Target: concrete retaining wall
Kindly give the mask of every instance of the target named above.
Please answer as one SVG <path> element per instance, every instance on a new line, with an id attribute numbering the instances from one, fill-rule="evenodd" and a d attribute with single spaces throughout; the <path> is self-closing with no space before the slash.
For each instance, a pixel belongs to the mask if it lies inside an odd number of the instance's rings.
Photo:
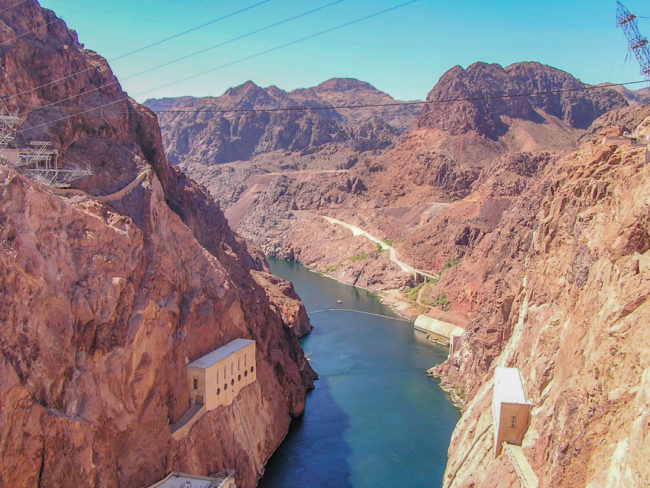
<path id="1" fill-rule="evenodd" d="M 419 315 L 416 319 L 414 325 L 415 328 L 428 334 L 432 340 L 445 345 L 449 345 L 452 337 L 461 335 L 465 332 L 464 329 L 448 322 L 447 322 L 424 315 Z"/>

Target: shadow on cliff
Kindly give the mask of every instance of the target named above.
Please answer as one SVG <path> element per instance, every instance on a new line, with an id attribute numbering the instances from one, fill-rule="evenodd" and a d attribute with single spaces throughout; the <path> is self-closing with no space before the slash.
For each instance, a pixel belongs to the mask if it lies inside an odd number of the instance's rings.
<path id="1" fill-rule="evenodd" d="M 315 388 L 307 398 L 306 415 L 293 420 L 286 438 L 267 464 L 265 474 L 258 484 L 258 488 L 283 488 L 300 487 L 321 488 L 348 488 L 352 486 L 349 481 L 351 470 L 348 461 L 352 454 L 352 449 L 344 438 L 344 433 L 349 427 L 348 415 L 335 402 L 331 394 L 328 378 L 322 378 L 315 383 Z"/>

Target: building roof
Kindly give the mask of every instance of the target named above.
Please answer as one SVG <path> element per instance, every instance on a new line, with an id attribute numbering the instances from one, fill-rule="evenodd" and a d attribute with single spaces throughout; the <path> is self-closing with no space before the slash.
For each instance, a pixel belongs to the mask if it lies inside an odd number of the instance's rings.
<path id="1" fill-rule="evenodd" d="M 424 315 L 419 315 L 414 322 L 414 327 L 424 331 L 437 334 L 447 338 L 449 338 L 462 335 L 465 331 L 464 329 L 454 324 Z"/>
<path id="2" fill-rule="evenodd" d="M 185 488 L 189 487 L 194 488 L 208 488 L 216 481 L 221 481 L 219 478 L 200 476 L 176 472 L 172 472 L 167 476 L 158 482 L 153 484 L 148 488 Z"/>
<path id="3" fill-rule="evenodd" d="M 191 367 L 203 369 L 206 369 L 210 367 L 233 353 L 254 342 L 253 340 L 245 339 L 236 339 L 221 347 L 188 364 L 187 367 Z"/>
<path id="4" fill-rule="evenodd" d="M 497 402 L 504 403 L 528 404 L 526 399 L 522 381 L 518 368 L 496 367 L 494 375 L 494 388 L 493 397 Z"/>

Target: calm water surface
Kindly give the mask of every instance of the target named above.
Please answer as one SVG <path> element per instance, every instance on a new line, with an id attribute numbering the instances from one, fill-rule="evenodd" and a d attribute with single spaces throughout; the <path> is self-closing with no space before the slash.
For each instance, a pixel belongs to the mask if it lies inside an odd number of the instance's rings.
<path id="1" fill-rule="evenodd" d="M 399 320 L 343 311 L 318 311 L 331 308 L 344 308 L 396 317 L 389 308 L 379 303 L 371 293 L 345 285 L 311 272 L 299 264 L 270 259 L 272 273 L 292 282 L 308 311 L 314 330 L 301 344 L 320 378 L 308 396 L 305 416 L 292 422 L 288 436 L 268 464 L 264 478 L 259 483 L 259 488 L 394 488 L 399 487 L 412 488 L 441 487 L 449 439 L 460 414 L 436 382 L 426 376 L 425 370 L 446 359 L 447 349 L 430 343 L 408 323 Z"/>

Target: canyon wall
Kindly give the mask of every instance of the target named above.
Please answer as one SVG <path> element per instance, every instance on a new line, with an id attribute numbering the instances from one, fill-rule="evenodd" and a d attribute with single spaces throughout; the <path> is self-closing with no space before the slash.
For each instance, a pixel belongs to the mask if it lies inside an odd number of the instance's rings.
<path id="1" fill-rule="evenodd" d="M 540 204 L 533 215 L 529 242 L 512 254 L 517 272 L 511 281 L 510 294 L 504 293 L 485 303 L 486 314 L 469 326 L 462 349 L 434 371 L 466 406 L 452 437 L 444 486 L 459 487 L 518 486 L 512 467 L 503 454 L 494 460 L 491 402 L 493 369 L 498 365 L 520 369 L 529 401 L 533 404 L 531 424 L 521 446 L 542 486 L 641 487 L 650 483 L 648 423 L 650 380 L 650 344 L 645 328 L 650 312 L 648 301 L 650 294 L 650 189 L 647 183 L 646 145 L 633 146 L 628 142 L 602 143 L 604 134 L 619 135 L 624 127 L 612 127 L 594 137 L 586 137 L 578 150 L 559 159 L 543 176 Z M 650 135 L 650 114 L 647 106 L 622 111 L 623 118 L 644 120 L 638 126 L 627 126 L 642 138 Z"/>
<path id="2" fill-rule="evenodd" d="M 306 392 L 314 377 L 296 338 L 310 329 L 306 315 L 291 286 L 269 275 L 263 256 L 230 230 L 222 212 L 206 191 L 166 162 L 155 114 L 127 98 L 103 58 L 83 48 L 72 31 L 50 11 L 29 0 L 0 12 L 0 96 L 11 112 L 17 112 L 23 121 L 15 143 L 19 147 L 34 139 L 49 141 L 59 152 L 61 162 L 88 165 L 94 174 L 74 183 L 79 193 L 61 197 L 9 168 L 0 169 L 0 486 L 146 486 L 173 470 L 204 474 L 235 467 L 239 486 L 254 487 L 267 459 L 285 436 L 291 417 L 303 413 Z M 185 364 L 237 337 L 254 339 L 257 344 L 257 382 L 243 390 L 233 405 L 206 413 L 182 440 L 172 440 L 169 426 L 189 407 Z M 121 198 L 102 205 L 91 196 L 115 193 L 144 172 L 144 180 Z"/>

